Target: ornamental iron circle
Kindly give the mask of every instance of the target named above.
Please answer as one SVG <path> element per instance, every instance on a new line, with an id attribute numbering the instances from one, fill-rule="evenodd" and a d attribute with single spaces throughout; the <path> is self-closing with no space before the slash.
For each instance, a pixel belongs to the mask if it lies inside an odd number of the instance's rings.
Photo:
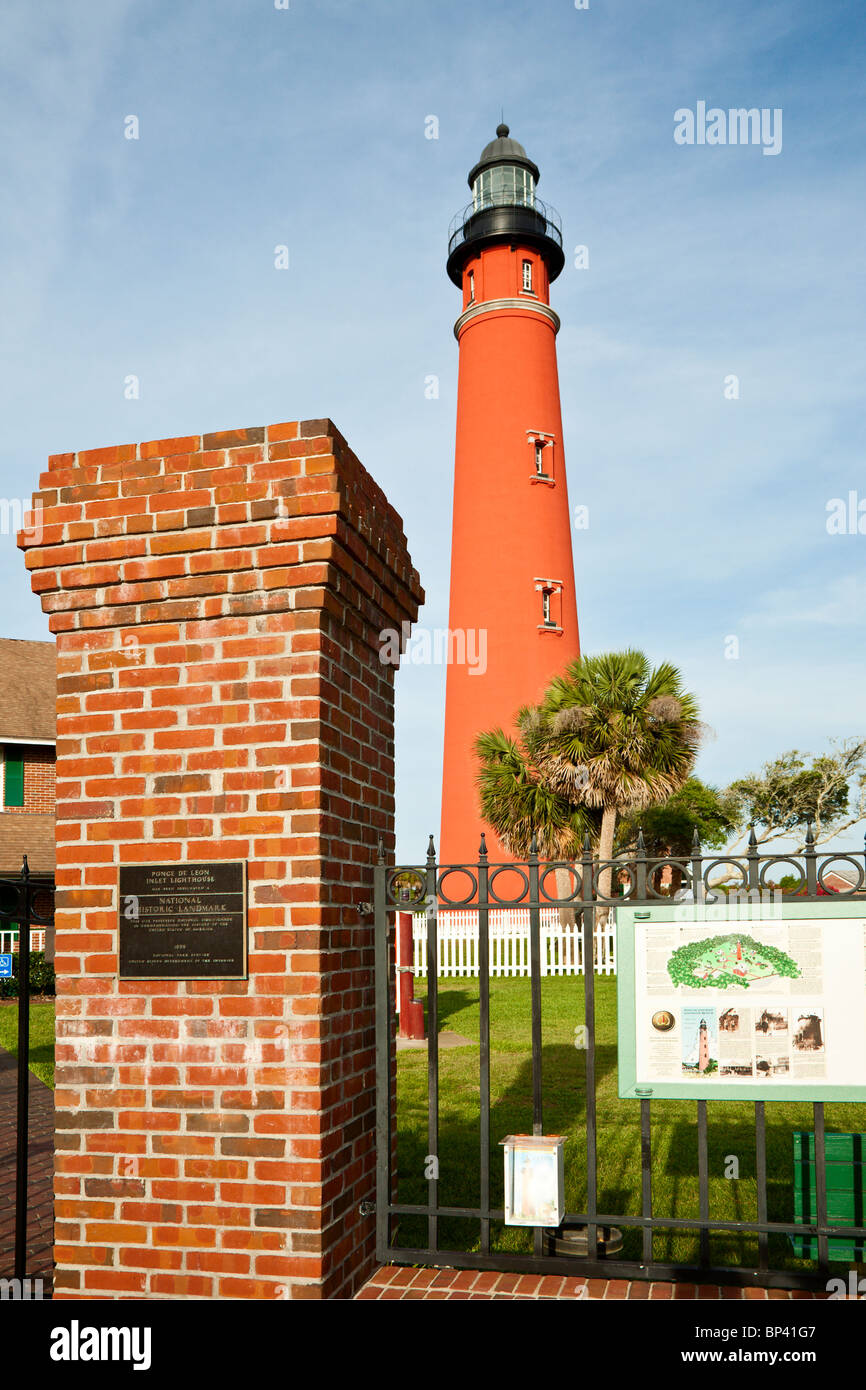
<path id="1" fill-rule="evenodd" d="M 457 908 L 469 904 L 476 897 L 478 885 L 476 876 L 467 868 L 461 867 L 453 867 L 445 870 L 441 874 L 438 881 L 438 896 L 446 906 Z M 455 874 L 464 875 L 469 881 L 471 886 L 468 893 L 462 898 L 451 897 L 443 887 L 446 879 Z"/>
<path id="2" fill-rule="evenodd" d="M 54 921 L 55 903 L 55 891 L 53 883 L 44 883 L 30 881 L 30 900 L 31 904 L 30 915 L 31 922 L 40 925 L 52 925 Z"/>
<path id="3" fill-rule="evenodd" d="M 547 901 L 553 903 L 574 902 L 580 893 L 582 897 L 582 881 L 581 876 L 573 865 L 562 862 L 549 864 L 539 878 L 539 895 Z M 564 870 L 573 875 L 577 885 L 574 892 L 567 896 L 560 896 L 559 891 L 553 898 L 548 894 L 544 886 L 548 876 L 560 869 Z"/>
<path id="4" fill-rule="evenodd" d="M 778 864 L 786 864 L 792 866 L 799 876 L 799 881 L 795 889 L 790 890 L 792 894 L 798 893 L 800 889 L 806 886 L 806 875 L 802 866 L 796 859 L 786 856 L 780 856 L 767 860 L 761 867 L 759 875 L 759 883 L 762 889 L 767 887 L 766 876 L 772 866 Z"/>
<path id="5" fill-rule="evenodd" d="M 835 891 L 842 896 L 860 892 L 866 882 L 866 874 L 863 869 L 851 855 L 833 855 L 822 862 L 817 871 L 817 880 L 819 885 L 827 891 Z M 858 880 L 855 885 L 851 885 L 847 892 L 838 890 L 827 890 L 824 881 L 824 876 L 830 865 L 837 862 L 848 862 L 857 870 Z"/>
<path id="6" fill-rule="evenodd" d="M 740 874 L 740 884 L 731 887 L 731 891 L 737 892 L 748 888 L 748 871 L 745 865 L 733 859 L 718 858 L 711 861 L 704 870 L 702 876 L 703 885 L 705 890 L 704 901 L 716 902 L 724 899 L 725 895 L 722 890 L 722 886 L 717 884 L 714 889 L 709 882 L 709 875 L 721 866 L 731 866 Z M 716 895 L 708 899 L 706 893 Z"/>
<path id="7" fill-rule="evenodd" d="M 637 875 L 636 866 L 632 864 L 620 863 L 618 873 L 618 880 L 623 889 L 621 897 L 624 899 L 631 898 L 637 887 Z M 627 885 L 622 883 L 622 874 L 627 875 L 628 879 Z"/>
<path id="8" fill-rule="evenodd" d="M 6 919 L 17 922 L 20 918 L 26 915 L 25 909 L 26 895 L 22 890 L 24 886 L 23 882 L 18 882 L 7 879 L 0 879 L 0 919 Z"/>
<path id="9" fill-rule="evenodd" d="M 621 895 L 617 892 L 615 896 L 611 895 L 601 895 L 598 886 L 600 877 L 605 871 L 610 870 L 612 882 L 615 876 L 617 884 L 619 883 L 618 875 L 625 868 L 628 872 L 628 866 L 624 866 L 621 860 L 610 860 L 608 861 L 598 861 L 594 866 L 592 880 L 594 894 L 596 901 L 606 905 L 615 905 Z"/>
<path id="10" fill-rule="evenodd" d="M 654 884 L 654 879 L 668 867 L 677 867 L 681 870 L 682 876 L 680 888 L 693 889 L 693 882 L 688 861 L 682 861 L 674 859 L 664 859 L 657 861 L 650 861 L 654 867 L 648 867 L 646 880 L 647 892 L 647 897 L 672 900 L 672 896 L 661 892 L 661 883 L 657 888 Z"/>
<path id="11" fill-rule="evenodd" d="M 419 869 L 399 869 L 391 872 L 388 878 L 388 895 L 394 904 L 412 906 L 425 900 L 427 895 L 426 875 Z"/>
<path id="12" fill-rule="evenodd" d="M 491 874 L 488 885 L 490 897 L 496 902 L 504 906 L 514 906 L 523 901 L 525 894 L 529 892 L 529 878 L 525 871 L 516 865 L 502 865 Z M 504 898 L 499 896 L 493 886 L 496 878 L 504 873 L 514 873 L 522 879 L 523 885 L 520 895 L 516 898 Z"/>

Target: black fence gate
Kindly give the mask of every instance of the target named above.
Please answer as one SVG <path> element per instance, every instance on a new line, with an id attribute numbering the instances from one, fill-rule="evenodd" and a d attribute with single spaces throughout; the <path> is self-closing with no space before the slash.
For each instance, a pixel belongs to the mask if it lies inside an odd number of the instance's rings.
<path id="1" fill-rule="evenodd" d="M 669 904 L 672 886 L 699 902 L 721 901 L 720 878 L 755 901 L 772 891 L 771 869 L 781 870 L 794 901 L 820 904 L 865 893 L 866 858 L 859 854 L 817 852 L 810 826 L 801 856 L 761 854 L 753 833 L 745 855 L 706 857 L 696 839 L 689 857 L 649 858 L 640 839 L 633 856 L 599 865 L 586 842 L 582 859 L 568 865 L 540 862 L 535 854 L 520 864 L 489 864 L 483 836 L 476 864 L 439 866 L 431 837 L 425 864 L 388 866 L 381 850 L 375 873 L 377 1099 L 377 1258 L 382 1262 L 614 1278 L 811 1288 L 825 1287 L 831 1274 L 829 1239 L 846 1238 L 858 1252 L 866 1248 L 862 1192 L 854 1206 L 855 1225 L 828 1223 L 825 1102 L 808 1102 L 813 1130 L 814 1186 L 808 1220 L 770 1220 L 768 1214 L 766 1102 L 746 1101 L 754 1117 L 755 1218 L 725 1221 L 711 1217 L 708 1108 L 725 1102 L 689 1099 L 675 1104 L 693 1106 L 698 1203 L 687 1215 L 656 1214 L 653 1189 L 653 1120 L 670 1101 L 644 1099 L 619 1102 L 630 1119 L 639 1106 L 640 1212 L 600 1210 L 598 1198 L 597 1015 L 593 950 L 597 914 L 614 906 Z M 533 1133 L 543 1134 L 544 1102 L 542 1067 L 542 908 L 573 909 L 581 930 L 585 1032 L 585 1210 L 568 1213 L 558 1233 L 579 1233 L 581 1254 L 565 1253 L 554 1232 L 533 1227 L 531 1252 L 496 1248 L 504 1210 L 491 1204 L 491 1147 L 501 1166 L 500 1135 L 491 1133 L 490 913 L 501 908 L 528 909 L 531 1064 L 531 1112 Z M 444 1205 L 439 1197 L 440 1093 L 438 922 L 444 910 L 470 907 L 477 916 L 477 969 L 479 997 L 477 1203 Z M 426 1202 L 399 1201 L 395 1016 L 395 913 L 426 910 L 427 1049 Z M 678 1232 L 692 1236 L 698 1259 L 681 1262 L 654 1258 L 654 1238 Z M 730 1264 L 712 1260 L 711 1234 L 748 1238 L 756 1259 Z M 770 1241 L 773 1236 L 800 1239 L 800 1249 L 818 1255 L 791 1270 L 771 1265 Z M 440 1223 L 452 1218 L 470 1223 L 475 1238 L 452 1250 L 440 1240 Z M 628 1231 L 635 1258 L 621 1258 L 611 1251 L 611 1231 Z M 828 890 L 824 878 L 839 864 L 846 866 L 850 887 Z M 426 1222 L 426 1240 L 400 1240 L 400 1224 L 418 1227 Z M 606 868 L 611 870 L 610 895 L 600 895 L 599 882 Z M 856 1112 L 860 1128 L 866 1128 L 866 1105 Z"/>
<path id="2" fill-rule="evenodd" d="M 53 875 L 31 874 L 25 855 L 21 875 L 15 878 L 0 877 L 0 927 L 5 933 L 17 929 L 17 996 L 18 1000 L 17 1041 L 16 1180 L 15 1217 L 14 1276 L 19 1281 L 26 1280 L 28 1184 L 30 1073 L 29 1068 L 30 1004 L 30 941 L 32 928 L 44 928 L 53 945 L 55 883 Z"/>

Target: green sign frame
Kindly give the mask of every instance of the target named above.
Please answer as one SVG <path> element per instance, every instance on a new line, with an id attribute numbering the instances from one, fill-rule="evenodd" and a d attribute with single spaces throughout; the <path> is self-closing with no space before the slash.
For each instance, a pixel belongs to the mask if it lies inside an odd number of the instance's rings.
<path id="1" fill-rule="evenodd" d="M 834 900 L 822 899 L 807 902 L 712 904 L 679 903 L 616 905 L 616 953 L 618 1025 L 618 1097 L 625 1099 L 697 1099 L 808 1102 L 829 1100 L 859 1102 L 866 1101 L 866 1038 L 863 1047 L 863 1085 L 836 1085 L 817 1080 L 794 1082 L 772 1081 L 714 1082 L 699 1078 L 676 1081 L 648 1079 L 637 1074 L 636 925 L 705 925 L 709 934 L 723 934 L 736 926 L 746 935 L 751 925 L 819 919 L 827 924 L 822 930 L 832 931 L 835 921 L 857 919 L 866 922 L 866 898 Z M 679 989 L 675 996 L 686 1001 L 687 1007 L 701 1007 L 701 991 L 697 989 L 692 999 Z M 866 950 L 865 946 L 860 978 L 866 995 Z M 725 996 L 715 994 L 714 1004 L 734 993 L 727 990 Z M 747 1002 L 738 990 L 737 995 L 742 1002 Z"/>

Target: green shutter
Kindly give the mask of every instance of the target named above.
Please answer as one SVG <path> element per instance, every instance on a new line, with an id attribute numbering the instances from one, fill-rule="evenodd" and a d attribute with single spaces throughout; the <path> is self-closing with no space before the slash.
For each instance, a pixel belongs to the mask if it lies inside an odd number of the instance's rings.
<path id="1" fill-rule="evenodd" d="M 5 754 L 4 803 L 6 807 L 24 807 L 24 768 L 23 759 L 15 748 L 7 747 Z"/>

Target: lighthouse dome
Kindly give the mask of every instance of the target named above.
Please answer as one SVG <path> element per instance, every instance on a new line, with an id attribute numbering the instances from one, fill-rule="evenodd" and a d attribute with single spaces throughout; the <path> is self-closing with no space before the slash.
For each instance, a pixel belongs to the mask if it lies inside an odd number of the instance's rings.
<path id="1" fill-rule="evenodd" d="M 524 169 L 530 174 L 533 187 L 538 182 L 540 175 L 537 165 L 529 159 L 523 146 L 517 141 L 510 137 L 509 127 L 505 124 L 500 124 L 496 131 L 496 137 L 486 145 L 477 163 L 470 172 L 468 178 L 469 186 L 473 187 L 481 174 L 495 166 L 509 165 Z"/>

